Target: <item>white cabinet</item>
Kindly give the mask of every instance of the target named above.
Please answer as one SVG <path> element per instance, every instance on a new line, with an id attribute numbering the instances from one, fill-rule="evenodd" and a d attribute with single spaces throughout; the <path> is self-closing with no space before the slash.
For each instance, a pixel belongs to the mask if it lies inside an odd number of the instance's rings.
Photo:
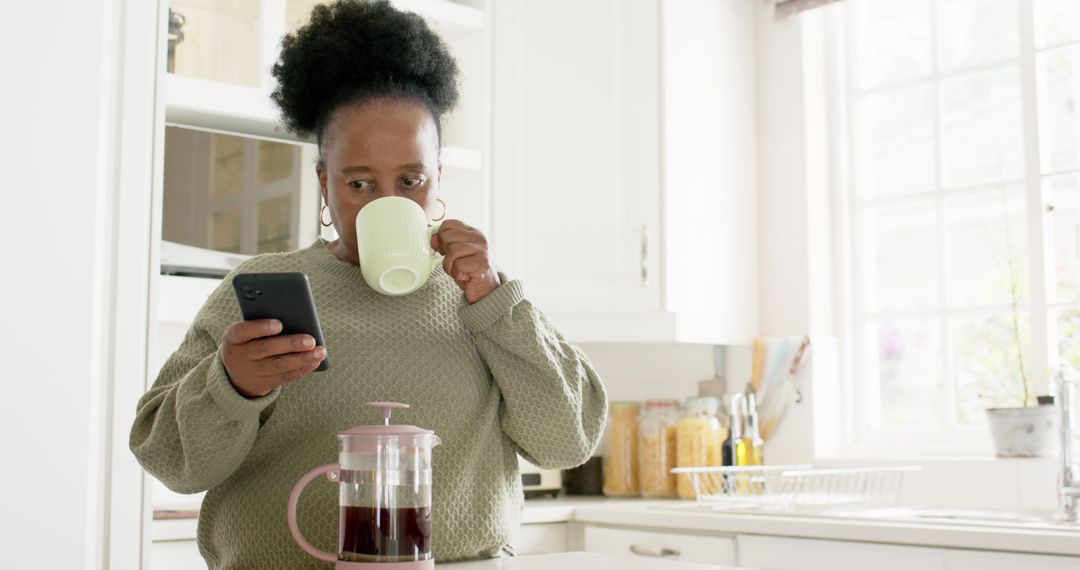
<path id="1" fill-rule="evenodd" d="M 657 0 L 546 1 L 508 0 L 493 3 L 494 70 L 493 243 L 498 263 L 525 280 L 531 298 L 549 312 L 615 312 L 656 311 L 659 307 L 660 140 Z"/>
<path id="2" fill-rule="evenodd" d="M 525 282 L 529 296 L 574 340 L 582 342 L 628 341 L 733 343 L 747 341 L 757 330 L 753 59 L 753 4 L 748 2 L 632 0 L 574 1 L 501 0 L 493 4 L 494 112 L 492 185 L 493 245 L 498 264 Z M 704 52 L 715 65 L 698 65 Z"/>
<path id="3" fill-rule="evenodd" d="M 1075 570 L 1080 567 L 1080 557 L 1070 557 L 1008 553 L 998 552 L 987 552 L 956 550 L 947 550 L 945 556 L 945 570 Z"/>
<path id="4" fill-rule="evenodd" d="M 585 526 L 584 531 L 584 551 L 624 555 L 633 554 L 638 556 L 721 565 L 733 565 L 735 560 L 735 542 L 732 538 L 682 534 L 590 526 Z"/>
<path id="5" fill-rule="evenodd" d="M 895 545 L 887 545 L 856 542 L 742 535 L 737 538 L 739 565 L 764 570 L 858 570 L 869 568 L 876 570 L 989 570 L 1070 570 L 1080 568 L 1080 557 L 1072 557 Z"/>
<path id="6" fill-rule="evenodd" d="M 565 552 L 569 551 L 568 544 L 568 523 L 540 523 L 522 525 L 513 536 L 510 543 L 517 555 L 539 554 Z"/>
<path id="7" fill-rule="evenodd" d="M 944 570 L 944 550 L 935 548 L 910 547 L 839 541 L 751 536 L 738 536 L 739 566 L 764 570 L 863 570 L 870 568 L 877 570 Z"/>

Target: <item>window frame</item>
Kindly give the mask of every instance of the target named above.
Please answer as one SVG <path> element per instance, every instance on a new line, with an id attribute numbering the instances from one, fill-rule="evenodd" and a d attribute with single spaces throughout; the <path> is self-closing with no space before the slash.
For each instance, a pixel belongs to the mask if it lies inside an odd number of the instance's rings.
<path id="1" fill-rule="evenodd" d="M 1053 244 L 1046 232 L 1047 203 L 1042 189 L 1046 178 L 1079 172 L 1042 170 L 1039 82 L 1040 54 L 1079 45 L 1080 41 L 1036 48 L 1035 9 L 1031 1 L 1016 0 L 1019 49 L 1017 57 L 943 71 L 939 70 L 938 0 L 933 0 L 931 74 L 862 89 L 857 86 L 857 64 L 849 57 L 857 51 L 854 29 L 856 19 L 850 2 L 825 10 L 825 74 L 829 110 L 832 181 L 832 214 L 837 223 L 832 235 L 835 276 L 833 291 L 834 313 L 840 348 L 841 413 L 837 417 L 841 456 L 984 456 L 993 452 L 987 427 L 954 425 L 916 430 L 882 427 L 871 430 L 867 410 L 869 382 L 864 381 L 865 355 L 871 353 L 861 328 L 894 315 L 933 317 L 941 330 L 942 375 L 948 404 L 955 411 L 955 379 L 952 374 L 953 358 L 949 335 L 950 320 L 953 316 L 1011 310 L 1011 305 L 949 306 L 946 266 L 948 245 L 945 204 L 949 198 L 987 185 L 943 189 L 941 141 L 941 81 L 995 69 L 1019 67 L 1024 170 L 1022 177 L 1000 181 L 1023 185 L 1029 274 L 1029 298 L 1020 305 L 1027 313 L 1031 329 L 1031 379 L 1040 376 L 1058 360 L 1058 327 L 1056 315 L 1063 310 L 1080 308 L 1080 302 L 1054 302 L 1052 266 Z M 910 203 L 932 199 L 936 208 L 938 291 L 941 296 L 936 308 L 918 311 L 868 312 L 863 288 L 862 252 L 857 244 L 862 231 L 862 212 L 877 205 Z M 935 148 L 934 187 L 931 191 L 893 197 L 855 199 L 860 172 L 855 145 L 859 131 L 858 104 L 867 95 L 899 91 L 917 85 L 929 85 L 934 95 L 933 124 Z"/>

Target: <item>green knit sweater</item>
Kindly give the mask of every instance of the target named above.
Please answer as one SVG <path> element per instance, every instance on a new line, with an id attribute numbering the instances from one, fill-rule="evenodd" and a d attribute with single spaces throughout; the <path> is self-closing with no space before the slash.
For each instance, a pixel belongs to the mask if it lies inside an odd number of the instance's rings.
<path id="1" fill-rule="evenodd" d="M 337 460 L 337 432 L 357 425 L 378 423 L 380 416 L 363 402 L 396 400 L 413 406 L 394 414 L 394 421 L 433 429 L 443 442 L 433 450 L 433 555 L 441 561 L 498 556 L 520 518 L 522 495 L 516 454 L 551 469 L 582 464 L 594 450 L 605 423 L 606 399 L 603 385 L 586 357 L 566 340 L 526 298 L 519 281 L 508 281 L 479 302 L 468 306 L 459 287 L 439 267 L 421 290 L 403 297 L 384 296 L 367 287 L 357 266 L 338 260 L 321 240 L 310 247 L 285 254 L 260 255 L 242 264 L 235 272 L 302 272 L 308 274 L 323 329 L 331 369 L 305 376 L 257 399 L 246 399 L 231 386 L 217 349 L 226 327 L 242 318 L 228 276 L 207 300 L 179 348 L 164 365 L 154 385 L 140 401 L 129 444 L 143 467 L 172 490 L 186 494 L 206 490 L 198 525 L 198 546 L 212 569 L 327 568 L 295 545 L 287 527 L 286 504 L 291 487 L 308 470 Z M 337 553 L 338 515 L 336 486 L 320 478 L 307 487 L 298 509 L 301 529 L 313 546 Z"/>

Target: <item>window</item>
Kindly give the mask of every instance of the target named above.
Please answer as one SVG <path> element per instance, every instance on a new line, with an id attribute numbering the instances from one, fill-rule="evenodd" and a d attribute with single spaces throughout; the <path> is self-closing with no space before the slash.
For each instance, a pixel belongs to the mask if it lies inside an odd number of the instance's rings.
<path id="1" fill-rule="evenodd" d="M 842 24 L 835 31 L 846 138 L 847 190 L 843 202 L 847 241 L 843 246 L 852 297 L 845 332 L 850 350 L 850 440 L 864 451 L 878 442 L 916 441 L 908 450 L 929 451 L 931 440 L 937 443 L 979 441 L 988 445 L 983 407 L 1016 405 L 1048 392 L 1049 371 L 1062 356 L 1080 367 L 1080 110 L 1080 3 L 1072 0 L 850 0 L 842 5 Z"/>

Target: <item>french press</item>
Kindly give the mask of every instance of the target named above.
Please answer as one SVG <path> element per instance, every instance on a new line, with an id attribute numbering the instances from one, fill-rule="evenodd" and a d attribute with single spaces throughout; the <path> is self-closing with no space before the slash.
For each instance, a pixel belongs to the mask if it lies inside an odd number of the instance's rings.
<path id="1" fill-rule="evenodd" d="M 290 495 L 288 505 L 288 524 L 294 539 L 303 550 L 318 559 L 335 563 L 335 570 L 389 569 L 394 564 L 398 570 L 435 569 L 431 552 L 432 482 L 431 450 L 441 442 L 433 431 L 409 425 L 390 425 L 392 409 L 408 408 L 408 404 L 389 402 L 370 402 L 367 406 L 382 409 L 383 424 L 358 426 L 338 434 L 339 448 L 339 463 L 324 465 L 312 470 L 299 479 Z M 337 555 L 320 550 L 311 545 L 300 532 L 296 512 L 298 500 L 304 488 L 313 480 L 323 475 L 339 485 L 339 546 Z"/>

